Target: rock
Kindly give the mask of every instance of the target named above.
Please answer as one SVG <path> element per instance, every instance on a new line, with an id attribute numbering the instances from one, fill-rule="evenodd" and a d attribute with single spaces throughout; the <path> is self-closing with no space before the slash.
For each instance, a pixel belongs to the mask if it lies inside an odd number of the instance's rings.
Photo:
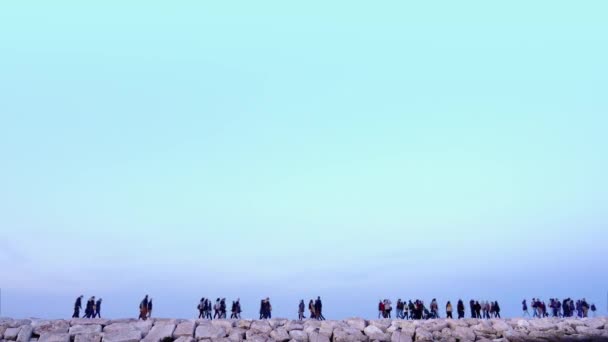
<path id="1" fill-rule="evenodd" d="M 493 323 L 492 325 L 493 329 L 498 333 L 496 334 L 500 334 L 505 331 L 512 330 L 513 328 L 508 324 L 501 320 L 498 320 L 494 322 Z"/>
<path id="2" fill-rule="evenodd" d="M 258 342 L 263 342 L 272 341 L 269 336 L 261 334 L 249 334 L 249 330 L 246 334 L 246 337 L 247 341 Z"/>
<path id="3" fill-rule="evenodd" d="M 26 319 L 16 319 L 14 320 L 10 320 L 8 323 L 8 327 L 11 328 L 17 328 L 26 325 L 30 325 L 32 322 L 32 320 Z"/>
<path id="4" fill-rule="evenodd" d="M 298 342 L 307 342 L 309 341 L 308 334 L 307 332 L 298 330 L 293 330 L 289 332 L 289 336 L 294 340 Z"/>
<path id="5" fill-rule="evenodd" d="M 267 321 L 254 321 L 251 325 L 250 330 L 256 333 L 267 335 L 272 331 L 272 329 Z"/>
<path id="6" fill-rule="evenodd" d="M 415 332 L 415 341 L 433 341 L 434 339 L 432 333 L 423 328 L 417 328 Z"/>
<path id="7" fill-rule="evenodd" d="M 333 342 L 350 342 L 359 341 L 363 342 L 368 341 L 368 337 L 361 331 L 356 328 L 350 327 L 342 328 L 335 328 L 333 336 Z"/>
<path id="8" fill-rule="evenodd" d="M 268 320 L 269 325 L 270 325 L 273 330 L 277 329 L 279 327 L 284 326 L 287 322 L 289 320 L 278 318 L 274 318 L 276 319 L 272 319 Z"/>
<path id="9" fill-rule="evenodd" d="M 371 340 L 376 340 L 382 342 L 391 340 L 391 336 L 372 323 L 370 321 L 370 325 L 365 328 L 364 331 L 365 335 Z"/>
<path id="10" fill-rule="evenodd" d="M 458 327 L 452 331 L 452 336 L 454 336 L 457 340 L 462 341 L 475 341 L 476 337 L 476 336 L 472 329 L 463 327 Z"/>
<path id="11" fill-rule="evenodd" d="M 557 330 L 557 326 L 554 322 L 546 320 L 547 319 L 539 319 L 537 320 L 531 320 L 529 323 L 531 328 L 527 328 L 531 331 L 534 330 L 540 331 Z"/>
<path id="12" fill-rule="evenodd" d="M 102 330 L 102 326 L 100 325 L 96 325 L 90 324 L 92 325 L 75 325 L 69 328 L 69 334 L 73 336 L 73 335 L 82 334 L 101 334 Z"/>
<path id="13" fill-rule="evenodd" d="M 196 325 L 194 321 L 185 321 L 180 323 L 176 326 L 176 327 L 173 333 L 173 336 L 177 338 L 182 337 L 193 337 L 196 326 Z"/>
<path id="14" fill-rule="evenodd" d="M 414 334 L 409 334 L 400 329 L 392 333 L 391 338 L 391 342 L 409 342 L 413 341 Z"/>
<path id="15" fill-rule="evenodd" d="M 153 324 L 154 326 L 159 325 L 165 325 L 167 324 L 176 326 L 182 321 L 177 319 L 158 318 L 156 319 L 155 319 Z"/>
<path id="16" fill-rule="evenodd" d="M 229 340 L 225 337 L 221 337 L 223 338 L 219 338 L 211 339 L 211 342 L 229 342 Z"/>
<path id="17" fill-rule="evenodd" d="M 221 327 L 222 328 L 228 333 L 230 333 L 230 332 L 235 325 L 236 321 L 226 320 L 221 319 L 223 320 L 214 320 L 210 321 L 211 324 L 217 327 Z"/>
<path id="18" fill-rule="evenodd" d="M 586 326 L 577 326 L 575 331 L 579 334 L 589 337 L 595 337 L 602 336 L 603 330 L 593 328 Z"/>
<path id="19" fill-rule="evenodd" d="M 59 320 L 52 320 L 50 321 L 38 321 L 32 323 L 33 330 L 33 334 L 37 335 L 41 335 L 44 333 L 67 333 L 70 327 L 69 321 Z"/>
<path id="20" fill-rule="evenodd" d="M 382 320 L 373 320 L 369 321 L 369 325 L 375 326 L 384 332 L 388 331 L 387 330 L 391 325 L 392 321 L 388 319 L 384 319 Z"/>
<path id="21" fill-rule="evenodd" d="M 38 340 L 40 342 L 70 342 L 70 335 L 67 333 L 57 333 L 48 332 L 41 334 Z"/>
<path id="22" fill-rule="evenodd" d="M 335 322 L 327 321 L 322 321 L 320 326 L 319 329 L 318 333 L 327 337 L 327 338 L 331 338 L 333 334 L 334 329 L 340 325 Z M 309 333 L 309 337 L 310 339 L 310 335 Z"/>
<path id="23" fill-rule="evenodd" d="M 10 327 L 5 330 L 3 338 L 8 341 L 15 341 L 21 329 L 21 327 L 13 328 L 15 327 Z"/>
<path id="24" fill-rule="evenodd" d="M 593 319 L 586 321 L 585 324 L 587 327 L 595 329 L 606 329 L 604 320 L 600 319 Z"/>
<path id="25" fill-rule="evenodd" d="M 297 321 L 288 321 L 284 326 L 284 327 L 288 332 L 292 330 L 303 330 L 304 328 L 303 324 Z"/>
<path id="26" fill-rule="evenodd" d="M 9 326 L 0 325 L 0 340 L 3 340 L 4 333 L 8 327 Z"/>
<path id="27" fill-rule="evenodd" d="M 128 324 L 132 326 L 137 330 L 138 330 L 142 333 L 142 337 L 148 334 L 153 326 L 154 321 L 150 319 L 149 319 L 145 321 L 138 321 L 134 323 L 133 323 Z"/>
<path id="28" fill-rule="evenodd" d="M 232 342 L 240 342 L 244 340 L 245 338 L 246 331 L 247 330 L 236 327 L 238 328 L 233 328 L 228 337 L 228 339 Z"/>
<path id="29" fill-rule="evenodd" d="M 508 330 L 503 332 L 503 337 L 507 339 L 508 341 L 513 342 L 522 342 L 527 340 L 528 339 L 528 335 L 518 330 Z"/>
<path id="30" fill-rule="evenodd" d="M 275 341 L 280 342 L 285 342 L 290 340 L 291 338 L 289 334 L 286 329 L 281 327 L 281 328 L 274 330 L 270 333 L 270 337 Z"/>
<path id="31" fill-rule="evenodd" d="M 30 325 L 25 325 L 23 326 L 22 326 L 16 340 L 18 342 L 29 342 L 32 336 L 33 331 L 33 327 Z"/>
<path id="32" fill-rule="evenodd" d="M 368 322 L 363 319 L 359 318 L 350 318 L 345 320 L 346 324 L 351 327 L 358 329 L 359 331 L 363 331 L 368 324 L 366 323 Z"/>
<path id="33" fill-rule="evenodd" d="M 102 338 L 102 334 L 78 334 L 74 336 L 74 342 L 101 342 Z"/>
<path id="34" fill-rule="evenodd" d="M 70 321 L 70 325 L 87 325 L 92 324 L 105 326 L 111 324 L 110 320 L 98 318 L 94 319 L 89 319 L 80 318 L 76 319 L 73 319 Z"/>
<path id="35" fill-rule="evenodd" d="M 209 324 L 204 324 L 198 326 L 195 331 L 195 337 L 198 339 L 215 339 L 224 337 L 228 336 L 224 328 L 216 326 Z"/>
<path id="36" fill-rule="evenodd" d="M 530 323 L 526 320 L 518 320 L 517 323 L 517 327 L 522 328 L 528 328 L 530 327 Z"/>
<path id="37" fill-rule="evenodd" d="M 112 331 L 106 332 L 104 328 L 104 332 L 102 342 L 139 342 L 142 337 L 141 331 L 134 329 L 110 330 Z"/>
<path id="38" fill-rule="evenodd" d="M 150 331 L 145 337 L 142 341 L 145 342 L 159 342 L 164 339 L 173 337 L 173 333 L 176 327 L 176 324 L 164 323 L 159 324 L 155 324 Z"/>
<path id="39" fill-rule="evenodd" d="M 236 326 L 237 328 L 246 329 L 250 329 L 252 322 L 251 320 L 239 320 L 238 322 L 237 320 Z"/>
<path id="40" fill-rule="evenodd" d="M 189 336 L 180 336 L 173 342 L 193 342 L 196 340 L 193 337 Z"/>
<path id="41" fill-rule="evenodd" d="M 314 333 L 309 334 L 309 342 L 330 342 L 330 336 L 325 335 L 317 332 L 312 332 Z"/>

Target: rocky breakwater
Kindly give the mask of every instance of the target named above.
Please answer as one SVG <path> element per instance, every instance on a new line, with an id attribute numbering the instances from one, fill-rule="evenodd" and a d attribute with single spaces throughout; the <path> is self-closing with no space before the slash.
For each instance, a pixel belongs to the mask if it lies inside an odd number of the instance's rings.
<path id="1" fill-rule="evenodd" d="M 574 319 L 539 319 L 535 320 L 509 319 L 478 320 L 474 319 L 454 320 L 405 321 L 401 320 L 366 320 L 358 318 L 337 321 L 295 321 L 283 319 L 260 320 L 216 320 L 212 321 L 169 319 L 152 319 L 144 322 L 130 319 L 115 320 L 97 319 L 51 320 L 25 319 L 0 319 L 0 342 L 240 342 L 244 341 L 263 342 L 361 342 L 474 341 L 608 341 L 608 318 Z"/>

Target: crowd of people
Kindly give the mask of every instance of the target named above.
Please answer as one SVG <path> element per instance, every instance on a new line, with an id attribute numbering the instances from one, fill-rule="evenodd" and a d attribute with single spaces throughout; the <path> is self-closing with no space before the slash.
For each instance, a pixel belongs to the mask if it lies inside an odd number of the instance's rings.
<path id="1" fill-rule="evenodd" d="M 405 301 L 398 299 L 395 308 L 395 318 L 400 319 L 408 319 L 415 320 L 440 318 L 439 305 L 435 297 L 427 307 L 421 299 Z M 500 307 L 497 301 L 479 301 L 471 300 L 469 303 L 472 318 L 481 318 L 485 319 L 496 318 L 500 318 Z M 378 307 L 378 318 L 392 318 L 392 303 L 389 299 L 379 300 Z M 463 301 L 459 300 L 456 305 L 457 317 L 459 319 L 465 318 L 465 306 Z M 454 307 L 449 300 L 445 305 L 446 318 L 453 318 L 453 313 Z"/>
<path id="2" fill-rule="evenodd" d="M 532 298 L 531 302 L 530 302 L 533 314 L 531 316 L 528 308 L 528 304 L 525 298 L 522 302 L 523 317 L 524 316 L 541 318 L 550 316 L 555 317 L 575 317 L 584 318 L 589 317 L 589 312 L 590 310 L 595 317 L 595 314 L 597 309 L 594 303 L 589 304 L 585 298 L 577 300 L 576 302 L 570 298 L 567 298 L 561 301 L 556 298 L 550 298 L 548 306 L 545 301 L 537 298 Z"/>
<path id="3" fill-rule="evenodd" d="M 311 299 L 309 302 L 308 307 L 310 314 L 310 319 L 325 320 L 325 318 L 322 313 L 322 306 L 323 308 L 322 301 L 319 295 L 316 300 Z M 307 318 L 304 316 L 305 310 L 305 304 L 303 299 L 299 302 L 298 313 L 298 320 L 302 320 Z"/>
<path id="4" fill-rule="evenodd" d="M 153 303 L 151 297 L 150 299 L 148 295 L 145 295 L 144 299 L 140 302 L 139 308 L 140 312 L 138 320 L 139 319 L 146 320 L 152 316 Z"/>
<path id="5" fill-rule="evenodd" d="M 225 319 L 227 314 L 227 307 L 225 298 L 217 298 L 213 306 L 210 299 L 202 297 L 197 307 L 199 314 L 199 319 Z M 242 310 L 241 309 L 240 299 L 236 299 L 238 300 L 232 302 L 230 319 L 240 319 Z"/>
<path id="6" fill-rule="evenodd" d="M 102 299 L 100 298 L 96 300 L 94 295 L 86 302 L 84 314 L 83 318 L 101 318 L 101 309 Z M 80 318 L 80 311 L 82 308 L 82 300 L 84 296 L 80 295 L 76 300 L 74 306 L 74 310 L 72 318 Z"/>
<path id="7" fill-rule="evenodd" d="M 526 298 L 522 302 L 523 317 L 539 318 L 548 317 L 575 317 L 584 318 L 589 317 L 590 313 L 595 316 L 597 309 L 595 304 L 588 302 L 585 298 L 574 301 L 570 298 L 560 300 L 556 298 L 550 298 L 548 302 L 533 297 L 530 303 L 531 315 Z M 394 318 L 410 320 L 433 319 L 440 318 L 439 302 L 434 298 L 427 307 L 421 299 L 404 301 L 398 298 L 395 308 Z M 219 298 L 213 303 L 211 299 L 202 297 L 198 305 L 199 319 L 227 319 L 227 307 L 225 298 Z M 480 319 L 501 318 L 501 309 L 498 301 L 471 300 L 469 302 L 470 317 Z M 101 309 L 102 299 L 92 296 L 86 302 L 83 318 L 101 318 Z M 316 300 L 311 299 L 308 304 L 310 319 L 324 320 L 322 299 L 318 296 Z M 446 318 L 453 319 L 453 312 L 456 308 L 457 319 L 465 319 L 465 303 L 459 299 L 455 308 L 449 300 L 445 306 Z M 152 316 L 153 303 L 147 294 L 139 305 L 139 319 L 146 320 Z M 393 307 L 390 299 L 379 300 L 378 307 L 378 318 L 385 318 L 389 319 L 393 317 Z M 268 297 L 260 301 L 259 319 L 272 319 L 272 306 Z M 232 302 L 230 319 L 241 319 L 242 310 L 239 298 Z M 80 312 L 83 306 L 83 294 L 75 300 L 72 318 L 80 318 Z M 298 320 L 306 319 L 305 312 L 307 308 L 303 299 L 299 301 L 298 312 Z"/>

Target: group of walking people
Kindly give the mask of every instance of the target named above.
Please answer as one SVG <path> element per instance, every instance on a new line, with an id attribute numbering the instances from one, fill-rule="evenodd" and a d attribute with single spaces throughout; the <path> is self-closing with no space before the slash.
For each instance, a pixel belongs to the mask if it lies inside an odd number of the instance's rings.
<path id="1" fill-rule="evenodd" d="M 589 317 L 589 310 L 595 316 L 597 308 L 596 308 L 595 304 L 589 304 L 585 298 L 577 300 L 576 302 L 570 298 L 567 298 L 562 301 L 556 298 L 550 298 L 548 306 L 542 299 L 532 298 L 531 305 L 533 314 L 531 316 L 528 308 L 528 304 L 526 298 L 522 302 L 523 317 L 524 316 L 539 318 L 549 317 L 551 312 L 551 317 L 575 317 L 584 318 Z"/>
<path id="2" fill-rule="evenodd" d="M 429 319 L 433 319 L 440 318 L 439 306 L 438 302 L 434 297 L 428 308 L 421 299 L 405 301 L 398 299 L 395 308 L 395 318 L 400 319 L 412 320 Z M 495 318 L 500 318 L 500 307 L 497 301 L 479 301 L 471 300 L 470 303 L 471 318 L 482 318 L 486 319 Z M 379 300 L 378 307 L 378 318 L 392 318 L 392 303 L 389 299 Z M 463 301 L 459 300 L 456 305 L 457 317 L 459 319 L 465 318 L 465 306 Z M 446 318 L 453 318 L 453 313 L 454 307 L 449 300 L 445 305 Z"/>
<path id="3" fill-rule="evenodd" d="M 310 314 L 310 319 L 325 320 L 325 318 L 322 313 L 323 304 L 319 295 L 316 300 L 311 299 L 309 302 L 308 307 Z M 305 304 L 303 299 L 299 302 L 298 311 L 298 319 L 301 320 L 306 319 L 305 314 L 304 316 L 305 310 Z"/>
<path id="4" fill-rule="evenodd" d="M 140 302 L 139 309 L 140 313 L 138 319 L 146 320 L 152 316 L 153 303 L 151 297 L 150 299 L 148 295 L 145 295 L 144 299 Z"/>
<path id="5" fill-rule="evenodd" d="M 92 295 L 86 303 L 84 314 L 83 318 L 101 318 L 101 313 L 100 315 L 101 309 L 102 299 L 100 298 L 96 300 L 94 295 L 93 297 Z M 76 300 L 74 306 L 74 310 L 72 318 L 80 318 L 80 311 L 82 308 L 82 300 L 84 296 L 80 295 Z"/>
<path id="6" fill-rule="evenodd" d="M 214 305 L 212 305 L 212 300 L 202 297 L 197 307 L 199 314 L 198 319 L 226 319 L 227 311 L 227 306 L 225 298 L 217 298 Z M 238 300 L 232 302 L 230 319 L 240 319 L 242 310 L 241 308 L 240 299 L 236 299 Z"/>

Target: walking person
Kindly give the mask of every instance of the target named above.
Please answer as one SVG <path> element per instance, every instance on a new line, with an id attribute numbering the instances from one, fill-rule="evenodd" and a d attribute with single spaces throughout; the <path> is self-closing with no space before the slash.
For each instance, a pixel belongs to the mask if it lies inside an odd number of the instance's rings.
<path id="1" fill-rule="evenodd" d="M 95 312 L 93 316 L 93 318 L 101 318 L 100 312 L 101 310 L 102 298 L 99 298 L 95 304 Z"/>
<path id="2" fill-rule="evenodd" d="M 383 301 L 381 300 L 380 299 L 378 306 L 378 318 L 383 318 L 385 314 L 385 306 Z"/>
<path id="3" fill-rule="evenodd" d="M 148 318 L 151 318 L 152 314 L 153 305 L 152 300 L 152 298 L 150 298 L 148 302 L 147 311 Z"/>
<path id="4" fill-rule="evenodd" d="M 214 312 L 213 319 L 221 319 L 221 305 L 220 298 L 217 298 L 215 303 L 214 306 Z"/>
<path id="5" fill-rule="evenodd" d="M 302 320 L 306 318 L 304 315 L 305 309 L 305 304 L 303 299 L 301 299 L 301 300 L 298 307 L 298 320 L 302 321 Z"/>
<path id="6" fill-rule="evenodd" d="M 527 315 L 529 317 L 530 317 L 530 313 L 529 313 L 526 299 L 525 298 L 522 302 L 522 308 L 523 312 L 522 317 L 525 317 Z"/>
<path id="7" fill-rule="evenodd" d="M 93 318 L 93 316 L 95 312 L 94 305 L 95 307 L 95 297 L 93 296 L 91 297 L 90 297 L 86 304 L 85 311 L 85 318 Z"/>
<path id="8" fill-rule="evenodd" d="M 465 307 L 463 302 L 460 298 L 457 304 L 457 307 L 458 319 L 464 319 L 465 317 Z"/>
<path id="9" fill-rule="evenodd" d="M 242 311 L 240 302 L 240 298 L 237 298 L 236 303 L 236 319 L 241 319 L 241 313 Z"/>
<path id="10" fill-rule="evenodd" d="M 211 320 L 213 319 L 212 314 L 212 303 L 210 299 L 208 297 L 205 301 L 205 315 L 207 319 Z"/>
<path id="11" fill-rule="evenodd" d="M 500 310 L 501 310 L 499 305 L 497 300 L 496 302 L 495 300 L 494 304 L 495 312 L 495 318 L 501 318 L 500 314 Z"/>
<path id="12" fill-rule="evenodd" d="M 453 311 L 452 305 L 450 301 L 448 301 L 446 305 L 446 318 L 451 319 L 453 319 L 452 314 L 452 309 Z"/>
<path id="13" fill-rule="evenodd" d="M 145 321 L 148 317 L 148 295 L 145 295 L 144 299 L 140 302 L 139 308 L 140 312 L 138 320 L 141 319 Z"/>
<path id="14" fill-rule="evenodd" d="M 82 301 L 83 295 L 80 295 L 76 300 L 74 306 L 74 310 L 72 318 L 79 318 L 80 312 L 80 311 L 82 308 Z"/>
<path id="15" fill-rule="evenodd" d="M 325 320 L 325 318 L 322 313 L 322 302 L 320 297 L 319 295 L 317 299 L 315 302 L 315 310 L 317 314 L 317 319 L 320 320 Z"/>
<path id="16" fill-rule="evenodd" d="M 316 314 L 315 310 L 314 301 L 311 299 L 309 302 L 310 319 L 316 319 Z"/>
<path id="17" fill-rule="evenodd" d="M 196 308 L 198 309 L 198 319 L 204 319 L 205 317 L 205 298 L 204 296 L 201 300 Z"/>

